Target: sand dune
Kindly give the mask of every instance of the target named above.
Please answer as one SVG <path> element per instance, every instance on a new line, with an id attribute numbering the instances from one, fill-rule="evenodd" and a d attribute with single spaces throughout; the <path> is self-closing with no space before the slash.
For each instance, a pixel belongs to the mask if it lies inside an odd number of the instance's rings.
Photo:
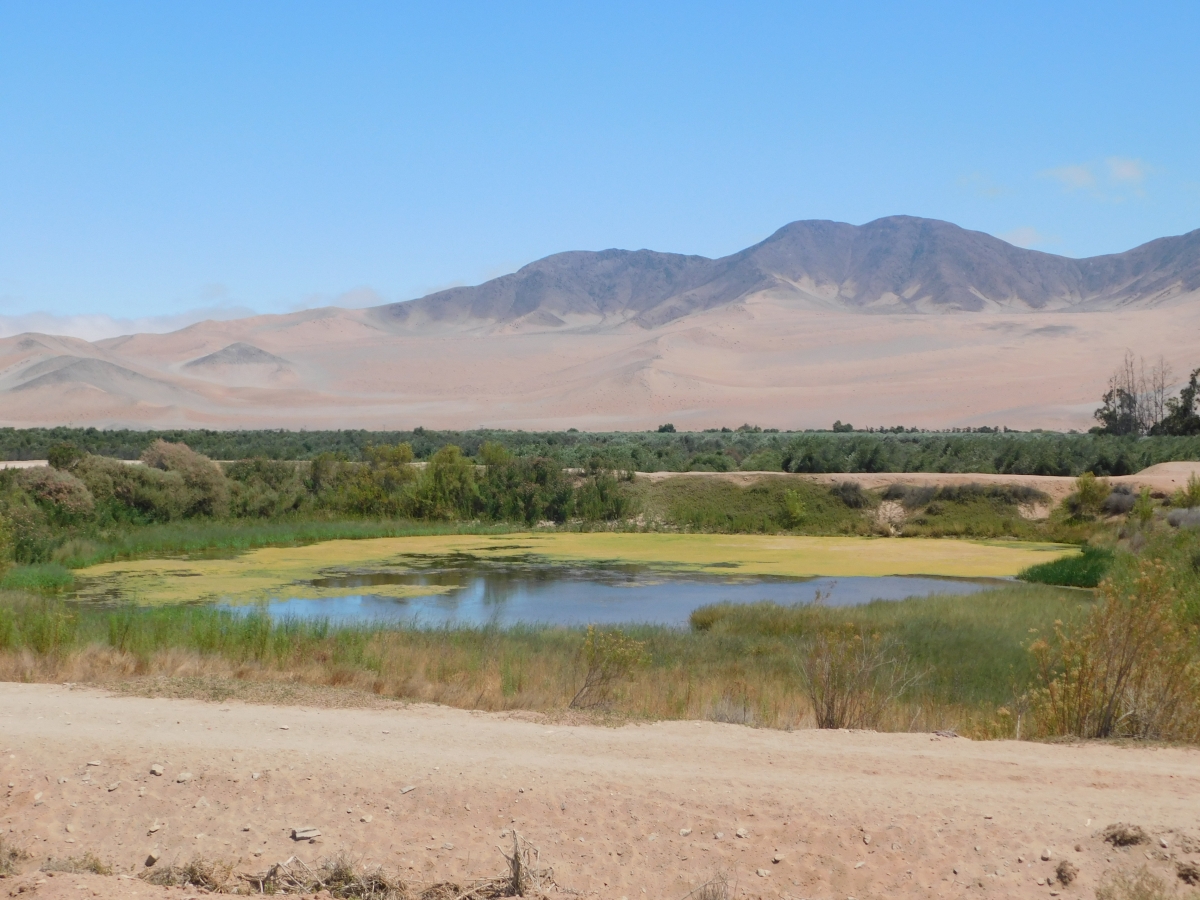
<path id="1" fill-rule="evenodd" d="M 647 251 L 558 254 L 475 288 L 458 288 L 401 304 L 361 310 L 330 308 L 194 325 L 167 335 L 136 334 L 97 342 L 30 334 L 0 340 L 0 425 L 195 426 L 222 428 L 406 428 L 645 429 L 669 421 L 686 430 L 754 423 L 779 428 L 828 427 L 836 418 L 860 426 L 1088 428 L 1108 378 L 1126 351 L 1169 362 L 1181 382 L 1200 360 L 1200 231 L 1152 242 L 1123 254 L 1078 261 L 1030 251 L 942 222 L 893 216 L 861 227 L 826 222 L 795 222 L 754 247 L 718 260 Z"/>
<path id="2" fill-rule="evenodd" d="M 860 426 L 897 424 L 934 428 L 977 425 L 1087 429 L 1111 371 L 1127 349 L 1169 361 L 1180 379 L 1200 362 L 1200 299 L 1156 308 L 1093 312 L 868 315 L 796 309 L 785 301 L 761 298 L 693 314 L 649 331 L 629 324 L 606 330 L 384 329 L 370 322 L 366 311 L 331 310 L 196 325 L 169 335 L 141 335 L 94 343 L 37 335 L 0 340 L 0 424 L 17 426 L 48 425 L 336 428 L 479 427 L 617 429 L 653 428 L 667 420 L 686 429 L 754 424 L 783 428 L 826 427 L 837 418 Z M 240 343 L 285 362 L 221 363 L 219 354 Z M 186 365 L 208 357 L 214 365 Z"/>

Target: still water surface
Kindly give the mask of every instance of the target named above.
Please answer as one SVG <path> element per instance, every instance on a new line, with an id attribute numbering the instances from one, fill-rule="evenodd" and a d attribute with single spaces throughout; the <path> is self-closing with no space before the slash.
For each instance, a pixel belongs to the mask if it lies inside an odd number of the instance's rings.
<path id="1" fill-rule="evenodd" d="M 1009 583 L 1002 579 L 957 579 L 911 576 L 812 578 L 743 577 L 672 572 L 631 565 L 573 565 L 527 560 L 483 561 L 473 557 L 434 560 L 410 572 L 336 576 L 312 581 L 314 587 L 345 590 L 345 596 L 321 599 L 279 598 L 265 604 L 273 617 L 317 617 L 340 621 L 391 621 L 434 627 L 447 624 L 508 626 L 518 624 L 580 625 L 590 623 L 648 623 L 685 626 L 692 611 L 708 604 L 768 601 L 789 605 L 819 601 L 832 607 L 937 594 L 970 594 Z M 374 586 L 395 584 L 431 587 L 438 591 L 400 599 L 371 593 Z"/>

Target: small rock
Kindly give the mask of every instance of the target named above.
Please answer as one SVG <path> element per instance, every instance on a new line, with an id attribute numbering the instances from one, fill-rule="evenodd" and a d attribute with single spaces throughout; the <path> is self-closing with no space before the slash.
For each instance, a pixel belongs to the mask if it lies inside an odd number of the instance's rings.
<path id="1" fill-rule="evenodd" d="M 1052 858 L 1053 854 L 1051 848 L 1047 848 L 1042 851 L 1041 856 L 1041 861 L 1048 861 Z"/>
<path id="2" fill-rule="evenodd" d="M 369 814 L 360 817 L 360 822 L 370 824 L 373 820 L 373 816 Z"/>
<path id="3" fill-rule="evenodd" d="M 244 832 L 248 832 L 251 830 L 251 826 L 248 824 L 241 826 L 241 831 Z"/>
<path id="4" fill-rule="evenodd" d="M 748 831 L 744 828 L 738 828 L 735 833 L 735 837 L 742 839 L 748 838 Z"/>
<path id="5" fill-rule="evenodd" d="M 289 726 L 285 725 L 281 725 L 280 727 L 279 725 L 280 730 L 289 730 Z"/>
<path id="6" fill-rule="evenodd" d="M 688 828 L 681 828 L 679 831 L 679 835 L 684 837 L 688 836 L 692 833 L 692 829 Z"/>
<path id="7" fill-rule="evenodd" d="M 65 777 L 61 777 L 57 779 L 59 785 L 60 784 L 64 784 L 68 782 L 68 779 Z"/>
<path id="8" fill-rule="evenodd" d="M 783 862 L 785 856 L 779 853 L 775 853 L 772 859 L 772 863 L 777 864 Z"/>
<path id="9" fill-rule="evenodd" d="M 98 760 L 94 760 L 92 761 L 88 761 L 86 765 L 90 767 L 98 767 L 102 765 L 102 762 Z"/>
<path id="10" fill-rule="evenodd" d="M 714 839 L 717 840 L 723 839 L 725 833 L 721 832 L 716 832 L 714 835 Z"/>
<path id="11" fill-rule="evenodd" d="M 1077 843 L 1074 848 L 1076 852 L 1083 852 L 1083 848 L 1082 844 Z"/>
<path id="12" fill-rule="evenodd" d="M 120 786 L 120 781 L 111 783 L 106 789 L 110 792 L 116 791 Z"/>
<path id="13" fill-rule="evenodd" d="M 164 766 L 160 764 L 153 764 L 150 768 L 150 774 L 157 776 L 161 776 L 164 774 L 165 770 Z"/>
<path id="14" fill-rule="evenodd" d="M 769 870 L 764 868 L 760 868 L 756 870 L 756 874 L 760 877 L 767 877 L 771 874 Z"/>
<path id="15" fill-rule="evenodd" d="M 975 845 L 974 849 L 976 853 L 981 852 L 981 848 L 979 845 Z"/>
<path id="16" fill-rule="evenodd" d="M 211 805 L 205 796 L 200 796 L 194 805 L 194 808 L 201 809 L 205 808 L 209 808 Z"/>
<path id="17" fill-rule="evenodd" d="M 74 831 L 74 825 L 72 824 L 67 824 L 65 827 L 66 832 L 69 833 L 73 833 Z"/>
<path id="18" fill-rule="evenodd" d="M 1168 848 L 1169 843 L 1165 837 L 1160 837 L 1159 840 L 1160 847 L 1164 849 Z"/>
<path id="19" fill-rule="evenodd" d="M 855 864 L 854 868 L 857 869 L 861 868 L 865 865 L 865 861 L 859 861 L 859 862 Z"/>
<path id="20" fill-rule="evenodd" d="M 158 862 L 161 857 L 160 849 L 156 848 L 151 850 L 147 856 L 144 865 L 147 867 L 152 867 Z"/>
<path id="21" fill-rule="evenodd" d="M 34 800 L 36 801 L 41 800 L 43 796 L 43 792 L 38 791 L 40 792 L 35 793 L 34 796 Z"/>
<path id="22" fill-rule="evenodd" d="M 193 777 L 192 773 L 188 772 L 182 772 L 176 777 L 176 782 L 181 784 L 189 782 Z"/>
<path id="23" fill-rule="evenodd" d="M 162 826 L 157 820 L 149 827 L 148 832 L 149 834 L 153 834 L 157 832 Z"/>
<path id="24" fill-rule="evenodd" d="M 251 774 L 252 780 L 257 780 L 261 777 L 259 772 L 255 772 Z"/>
<path id="25" fill-rule="evenodd" d="M 867 834 L 864 834 L 862 840 L 865 845 L 871 845 L 871 836 Z"/>
<path id="26" fill-rule="evenodd" d="M 441 845 L 441 849 L 449 851 L 454 849 L 454 845 L 448 842 Z"/>
<path id="27" fill-rule="evenodd" d="M 1018 855 L 1016 859 L 1016 860 L 1018 864 L 1022 864 L 1026 861 L 1023 855 Z"/>
<path id="28" fill-rule="evenodd" d="M 292 839 L 296 841 L 307 840 L 311 840 L 322 835 L 318 828 L 310 826 L 292 828 L 291 833 Z"/>
<path id="29" fill-rule="evenodd" d="M 984 817 L 985 820 L 989 820 L 993 819 L 993 815 L 987 814 L 985 814 Z"/>
<path id="30" fill-rule="evenodd" d="M 413 785 L 403 787 L 400 792 L 402 795 L 406 794 L 415 790 L 415 786 Z"/>

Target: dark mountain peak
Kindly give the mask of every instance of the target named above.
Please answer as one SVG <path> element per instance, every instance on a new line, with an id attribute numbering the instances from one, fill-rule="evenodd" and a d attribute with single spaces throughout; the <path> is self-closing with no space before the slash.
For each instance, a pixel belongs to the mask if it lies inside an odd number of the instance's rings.
<path id="1" fill-rule="evenodd" d="M 629 323 L 652 328 L 696 312 L 765 296 L 848 311 L 929 313 L 998 310 L 1102 309 L 1155 304 L 1200 290 L 1200 231 L 1153 241 L 1124 253 L 1079 260 L 1020 248 L 982 232 L 968 230 L 945 221 L 900 215 L 877 219 L 860 226 L 825 220 L 792 221 L 749 249 L 718 259 L 645 250 L 570 251 L 551 255 L 477 287 L 462 287 L 375 309 L 378 321 L 413 326 L 441 324 L 464 326 L 522 325 L 539 328 L 584 327 Z"/>
<path id="2" fill-rule="evenodd" d="M 244 365 L 287 365 L 288 361 L 261 349 L 251 344 L 243 342 L 235 342 L 215 352 L 189 362 L 185 364 L 185 368 L 222 366 L 229 365 L 239 366 Z"/>

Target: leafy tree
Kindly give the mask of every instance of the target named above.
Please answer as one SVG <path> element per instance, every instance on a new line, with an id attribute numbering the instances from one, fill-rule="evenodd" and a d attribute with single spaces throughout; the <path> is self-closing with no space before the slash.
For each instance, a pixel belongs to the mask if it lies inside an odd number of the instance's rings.
<path id="1" fill-rule="evenodd" d="M 1197 401 L 1200 397 L 1200 386 L 1197 381 L 1200 377 L 1200 368 L 1191 373 L 1188 383 L 1181 391 L 1179 396 L 1166 401 L 1167 414 L 1152 432 L 1153 434 L 1184 436 L 1189 435 L 1200 435 L 1200 415 L 1197 411 Z"/>

